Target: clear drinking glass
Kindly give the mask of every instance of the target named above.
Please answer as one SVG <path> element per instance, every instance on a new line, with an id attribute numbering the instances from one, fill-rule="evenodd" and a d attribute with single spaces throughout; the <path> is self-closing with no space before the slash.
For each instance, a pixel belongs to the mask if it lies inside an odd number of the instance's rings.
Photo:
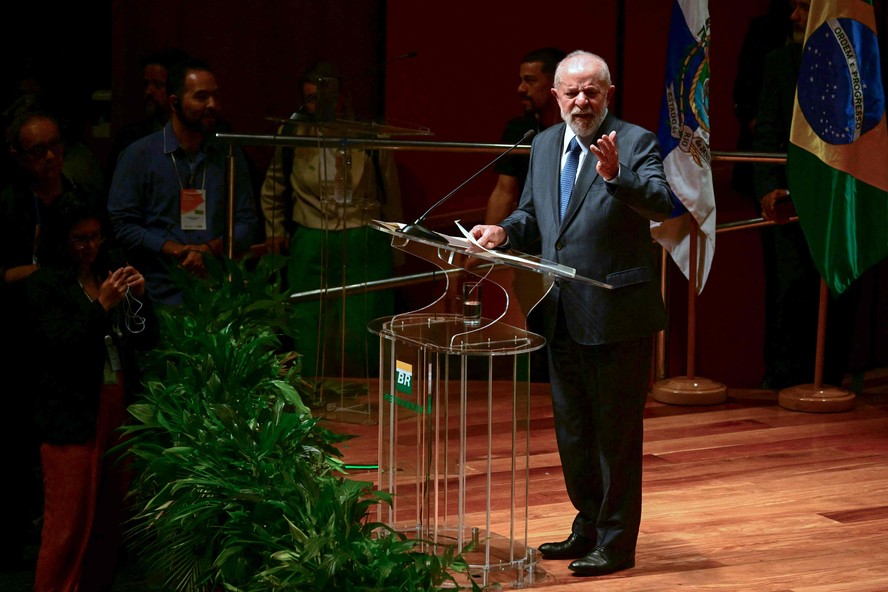
<path id="1" fill-rule="evenodd" d="M 481 303 L 482 289 L 481 282 L 467 282 L 462 285 L 462 311 L 465 324 L 470 325 L 476 325 L 480 324 L 481 314 Z"/>

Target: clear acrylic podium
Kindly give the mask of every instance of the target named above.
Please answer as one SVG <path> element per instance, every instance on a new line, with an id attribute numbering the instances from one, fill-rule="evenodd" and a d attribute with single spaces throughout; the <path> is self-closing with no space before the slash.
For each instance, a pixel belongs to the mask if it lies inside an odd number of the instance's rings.
<path id="1" fill-rule="evenodd" d="M 441 553 L 449 547 L 469 562 L 469 576 L 478 584 L 517 588 L 530 586 L 543 575 L 535 549 L 528 547 L 529 434 L 530 410 L 530 353 L 545 346 L 545 338 L 526 329 L 526 315 L 546 294 L 556 278 L 598 283 L 575 275 L 573 269 L 519 253 L 474 250 L 463 237 L 445 237 L 446 243 L 405 234 L 400 224 L 375 221 L 370 225 L 392 236 L 392 246 L 440 267 L 446 288 L 429 305 L 415 311 L 375 320 L 368 328 L 380 337 L 378 489 L 392 494 L 392 507 L 380 506 L 378 521 L 414 539 L 425 552 Z M 463 297 L 463 284 L 480 284 L 481 315 L 475 319 L 473 306 Z M 485 434 L 473 433 L 469 446 L 467 417 L 483 408 L 487 416 L 471 422 L 487 426 Z"/>

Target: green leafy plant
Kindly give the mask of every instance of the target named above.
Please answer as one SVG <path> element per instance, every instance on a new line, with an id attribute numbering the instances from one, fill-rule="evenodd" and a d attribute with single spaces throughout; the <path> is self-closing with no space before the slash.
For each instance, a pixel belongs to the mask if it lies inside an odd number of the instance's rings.
<path id="1" fill-rule="evenodd" d="M 249 263 L 228 260 L 210 266 L 207 280 L 179 276 L 185 304 L 158 310 L 162 343 L 145 357 L 144 394 L 129 410 L 134 420 L 124 429 L 135 475 L 131 491 L 134 512 L 129 531 L 130 545 L 161 590 L 266 592 L 278 590 L 433 590 L 456 587 L 453 573 L 468 571 L 467 563 L 448 549 L 438 555 L 416 551 L 416 543 L 369 518 L 372 508 L 391 501 L 386 493 L 373 490 L 372 483 L 346 478 L 337 444 L 351 438 L 325 429 L 301 399 L 307 385 L 299 375 L 298 355 L 282 348 L 282 339 L 295 330 L 277 280 L 284 260 L 268 257 Z"/>

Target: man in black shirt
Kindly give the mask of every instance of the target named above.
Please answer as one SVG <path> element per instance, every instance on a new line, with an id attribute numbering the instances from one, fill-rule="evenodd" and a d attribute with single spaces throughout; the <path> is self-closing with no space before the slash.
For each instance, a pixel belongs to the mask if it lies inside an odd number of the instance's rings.
<path id="1" fill-rule="evenodd" d="M 558 63 L 566 55 L 560 49 L 548 47 L 532 51 L 525 55 L 519 67 L 519 76 L 520 80 L 517 91 L 524 105 L 524 115 L 508 120 L 502 135 L 502 143 L 512 144 L 521 139 L 528 130 L 532 129 L 538 132 L 562 120 L 557 103 L 552 93 L 554 73 Z M 500 159 L 495 167 L 498 176 L 497 183 L 488 199 L 485 217 L 485 224 L 496 224 L 515 209 L 526 177 L 529 158 L 528 154 L 518 154 L 512 153 Z"/>

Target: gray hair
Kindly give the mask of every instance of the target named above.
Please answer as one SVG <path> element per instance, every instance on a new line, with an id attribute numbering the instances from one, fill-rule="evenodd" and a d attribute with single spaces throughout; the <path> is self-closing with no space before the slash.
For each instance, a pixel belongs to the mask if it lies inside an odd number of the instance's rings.
<path id="1" fill-rule="evenodd" d="M 580 58 L 590 59 L 599 62 L 602 77 L 606 86 L 610 86 L 612 83 L 608 65 L 604 59 L 598 55 L 584 50 L 575 50 L 567 55 L 559 63 L 555 71 L 554 84 L 556 87 L 559 85 L 562 71 L 566 64 L 570 61 Z"/>

